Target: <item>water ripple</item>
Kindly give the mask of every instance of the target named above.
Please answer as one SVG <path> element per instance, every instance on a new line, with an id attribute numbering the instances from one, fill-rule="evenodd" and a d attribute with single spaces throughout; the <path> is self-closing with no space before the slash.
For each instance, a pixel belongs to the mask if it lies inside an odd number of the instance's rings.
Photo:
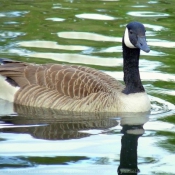
<path id="1" fill-rule="evenodd" d="M 144 8 L 149 6 L 143 5 L 135 5 L 131 7 L 140 8 Z"/>
<path id="2" fill-rule="evenodd" d="M 144 25 L 146 28 L 150 28 L 155 31 L 168 30 L 162 26 L 150 24 L 145 24 Z"/>
<path id="3" fill-rule="evenodd" d="M 158 72 L 143 72 L 141 71 L 140 73 L 142 81 L 144 80 L 145 81 L 159 81 L 157 80 L 168 82 L 175 82 L 175 74 L 171 74 Z M 122 79 L 123 75 L 123 72 L 114 72 L 106 71 L 106 73 L 117 79 L 122 80 L 123 78 Z"/>
<path id="4" fill-rule="evenodd" d="M 4 24 L 12 25 L 19 24 L 19 22 L 13 21 L 6 21 L 8 22 L 4 22 Z"/>
<path id="5" fill-rule="evenodd" d="M 116 1 L 120 1 L 118 0 L 99 0 L 102 1 L 109 2 L 107 1 L 111 2 Z"/>
<path id="6" fill-rule="evenodd" d="M 88 55 L 79 54 L 67 53 L 55 53 L 43 52 L 45 53 L 39 52 L 33 52 L 23 49 L 16 48 L 16 50 L 14 47 L 7 50 L 9 51 L 7 52 L 17 54 L 22 56 L 35 57 L 44 59 L 44 58 L 62 62 L 76 63 L 88 65 L 94 65 L 111 67 L 122 66 L 123 64 L 123 58 L 108 57 L 104 57 Z M 46 48 L 54 49 L 71 50 L 80 50 L 87 54 L 95 53 L 99 53 L 96 51 L 93 50 L 95 49 L 88 47 L 84 46 L 64 45 L 59 45 L 55 42 L 47 41 L 28 41 L 24 42 L 25 41 L 17 43 L 17 45 L 25 47 L 29 47 Z M 157 61 L 151 61 L 150 65 L 150 61 L 142 59 L 140 61 L 140 70 L 143 71 L 148 71 L 153 70 L 158 67 L 162 65 L 163 64 Z M 112 75 L 115 76 L 117 75 Z"/>
<path id="7" fill-rule="evenodd" d="M 127 14 L 131 16 L 142 17 L 165 17 L 169 16 L 169 14 L 163 13 L 153 12 L 149 11 L 151 12 L 147 11 L 134 11 L 132 12 L 128 12 Z"/>
<path id="8" fill-rule="evenodd" d="M 78 45 L 60 45 L 56 42 L 50 41 L 21 41 L 23 42 L 18 42 L 17 45 L 25 47 L 29 47 L 44 48 L 54 49 L 69 50 L 78 50 L 83 51 L 81 50 L 86 50 L 90 49 L 90 47 Z"/>
<path id="9" fill-rule="evenodd" d="M 155 39 L 148 39 L 148 45 L 161 47 L 170 48 L 174 48 L 175 46 L 175 42 L 165 40 Z"/>
<path id="10" fill-rule="evenodd" d="M 62 9 L 67 10 L 68 9 L 68 10 L 72 8 L 67 8 L 62 7 L 62 4 L 60 3 L 57 3 L 53 4 L 52 10 L 53 9 Z"/>
<path id="11" fill-rule="evenodd" d="M 0 17 L 7 17 L 11 18 L 16 17 L 20 17 L 30 12 L 28 11 L 13 11 L 11 12 L 2 12 L 0 13 Z"/>
<path id="12" fill-rule="evenodd" d="M 78 18 L 88 19 L 99 20 L 113 20 L 117 19 L 111 16 L 99 14 L 85 13 L 81 14 L 74 15 Z"/>
<path id="13" fill-rule="evenodd" d="M 105 66 L 110 67 L 121 66 L 122 62 L 121 59 L 109 58 L 104 58 L 96 56 L 83 55 L 79 54 L 60 53 L 59 53 L 42 53 L 36 52 L 38 53 L 30 53 L 25 56 L 39 58 L 45 59 L 44 58 L 62 62 L 76 63 L 83 64 L 88 65 L 86 64 L 92 65 Z"/>
<path id="14" fill-rule="evenodd" d="M 122 42 L 122 38 L 120 37 L 105 36 L 100 34 L 85 32 L 59 32 L 57 33 L 58 37 L 70 39 L 82 39 L 86 40 L 101 41 L 105 41 L 118 42 Z"/>
<path id="15" fill-rule="evenodd" d="M 161 99 L 157 97 L 150 96 L 151 104 L 151 114 L 150 118 L 155 118 L 160 117 L 164 116 L 163 117 L 171 115 L 175 113 L 175 105 L 165 100 Z"/>
<path id="16" fill-rule="evenodd" d="M 25 35 L 25 33 L 23 32 L 19 32 L 5 31 L 0 31 L 0 37 L 5 38 L 15 38 L 16 37 Z"/>
<path id="17" fill-rule="evenodd" d="M 157 1 L 150 1 L 147 3 L 151 4 L 155 4 L 159 2 Z"/>
<path id="18" fill-rule="evenodd" d="M 47 18 L 44 20 L 50 20 L 55 22 L 59 22 L 64 21 L 66 20 L 62 18 L 58 18 L 54 17 L 55 18 Z"/>
<path id="19" fill-rule="evenodd" d="M 149 85 L 148 90 L 149 88 L 149 92 L 159 94 L 164 94 L 168 95 L 175 96 L 175 90 L 173 90 L 162 88 L 154 87 L 153 85 Z"/>
<path id="20" fill-rule="evenodd" d="M 99 52 L 104 53 L 109 53 L 122 52 L 122 46 L 112 46 L 114 47 L 104 48 L 99 51 Z M 165 53 L 152 50 L 148 53 L 143 52 L 145 51 L 141 51 L 141 55 L 146 55 L 149 56 L 147 55 L 152 56 L 164 56 L 168 54 L 165 54 Z"/>

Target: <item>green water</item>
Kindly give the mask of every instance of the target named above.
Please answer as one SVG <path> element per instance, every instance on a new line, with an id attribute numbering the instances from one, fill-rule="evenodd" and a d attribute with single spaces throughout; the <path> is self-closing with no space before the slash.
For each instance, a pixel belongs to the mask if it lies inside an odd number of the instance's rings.
<path id="1" fill-rule="evenodd" d="M 54 111 L 50 111 L 31 109 L 18 109 L 18 115 L 10 112 L 4 101 L 0 100 L 0 174 L 79 174 L 83 175 L 104 174 L 118 174 L 117 170 L 123 159 L 125 167 L 124 172 L 126 172 L 126 168 L 132 169 L 132 174 L 137 174 L 136 163 L 142 175 L 155 175 L 175 174 L 175 138 L 174 134 L 175 130 L 175 97 L 175 36 L 174 25 L 175 17 L 174 8 L 175 4 L 174 0 L 162 1 L 154 0 L 150 1 L 144 0 L 137 1 L 105 0 L 98 1 L 68 0 L 54 0 L 50 1 L 42 0 L 1 0 L 0 5 L 0 57 L 34 63 L 47 63 L 54 62 L 64 64 L 77 64 L 89 66 L 103 71 L 117 79 L 123 80 L 122 65 L 122 54 L 121 41 L 126 24 L 131 21 L 140 21 L 145 25 L 147 32 L 147 40 L 151 50 L 150 54 L 141 53 L 140 66 L 141 77 L 144 86 L 151 99 L 152 107 L 151 115 L 148 117 L 146 114 L 137 116 L 130 115 L 130 119 L 108 114 L 104 116 L 95 116 L 86 114 L 82 117 L 75 115 L 61 114 Z M 137 126 L 135 134 L 127 134 L 124 130 L 128 126 Z M 124 139 L 121 145 L 121 138 Z M 124 149 L 123 154 L 121 149 Z"/>

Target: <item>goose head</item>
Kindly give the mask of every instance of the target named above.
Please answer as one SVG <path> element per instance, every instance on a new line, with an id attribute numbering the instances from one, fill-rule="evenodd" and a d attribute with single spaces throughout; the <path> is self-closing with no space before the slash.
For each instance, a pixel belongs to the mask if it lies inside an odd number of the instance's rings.
<path id="1" fill-rule="evenodd" d="M 146 31 L 144 25 L 138 22 L 130 22 L 126 27 L 124 35 L 124 43 L 126 46 L 127 47 L 132 49 L 137 48 L 144 51 L 148 53 L 150 50 L 150 49 L 147 44 L 146 40 L 146 36 L 145 35 Z"/>

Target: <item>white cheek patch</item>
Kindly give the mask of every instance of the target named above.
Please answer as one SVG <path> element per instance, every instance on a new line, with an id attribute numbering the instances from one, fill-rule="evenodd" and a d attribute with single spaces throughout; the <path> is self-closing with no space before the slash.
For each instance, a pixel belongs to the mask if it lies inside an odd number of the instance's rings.
<path id="1" fill-rule="evenodd" d="M 128 28 L 125 29 L 124 38 L 124 42 L 127 47 L 132 48 L 136 48 L 131 42 L 129 38 L 129 33 Z"/>

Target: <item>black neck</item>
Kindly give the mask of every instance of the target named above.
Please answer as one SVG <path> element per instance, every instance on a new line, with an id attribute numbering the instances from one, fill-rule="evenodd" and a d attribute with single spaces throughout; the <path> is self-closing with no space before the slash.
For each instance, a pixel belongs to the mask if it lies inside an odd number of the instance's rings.
<path id="1" fill-rule="evenodd" d="M 123 49 L 123 66 L 124 76 L 124 80 L 126 87 L 123 91 L 123 93 L 128 94 L 140 92 L 144 92 L 145 91 L 141 82 L 139 70 L 139 65 L 140 49 L 134 48 L 135 49 L 129 48 L 124 44 L 124 40 L 122 43 Z"/>

